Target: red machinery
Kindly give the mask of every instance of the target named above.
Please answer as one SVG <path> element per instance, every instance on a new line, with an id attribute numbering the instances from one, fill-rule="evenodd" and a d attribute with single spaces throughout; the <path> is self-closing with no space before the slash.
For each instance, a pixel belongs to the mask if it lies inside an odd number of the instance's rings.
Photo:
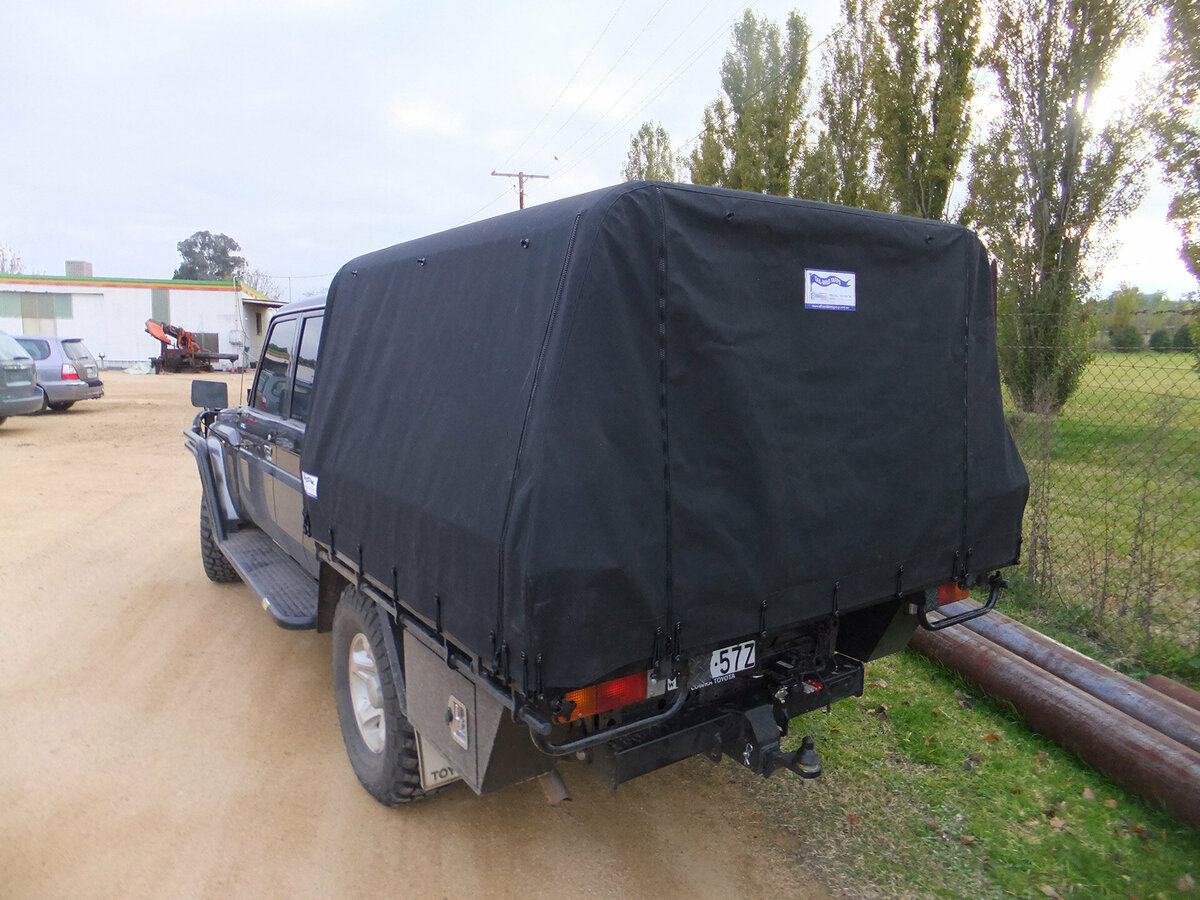
<path id="1" fill-rule="evenodd" d="M 224 354 L 207 351 L 203 349 L 192 333 L 178 326 L 147 320 L 145 324 L 145 331 L 162 343 L 160 356 L 151 360 L 156 373 L 166 372 L 179 372 L 185 369 L 193 371 L 211 371 L 213 360 L 238 360 L 238 354 Z"/>

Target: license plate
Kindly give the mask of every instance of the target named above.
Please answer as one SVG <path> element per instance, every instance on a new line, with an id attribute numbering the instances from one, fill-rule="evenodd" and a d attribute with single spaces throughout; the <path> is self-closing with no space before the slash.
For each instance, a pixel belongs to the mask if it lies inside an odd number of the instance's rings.
<path id="1" fill-rule="evenodd" d="M 711 654 L 709 667 L 710 675 L 713 680 L 723 680 L 739 672 L 753 668 L 756 663 L 756 642 L 751 640 L 716 650 Z"/>

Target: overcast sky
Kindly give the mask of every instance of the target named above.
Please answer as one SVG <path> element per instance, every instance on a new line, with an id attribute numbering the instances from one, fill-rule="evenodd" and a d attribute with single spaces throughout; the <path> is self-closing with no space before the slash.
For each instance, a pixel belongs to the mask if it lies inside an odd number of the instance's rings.
<path id="1" fill-rule="evenodd" d="M 678 147 L 698 135 L 704 105 L 718 96 L 720 61 L 745 0 L 412 3 L 341 0 L 234 0 L 72 3 L 42 0 L 7 6 L 0 38 L 0 242 L 20 253 L 27 271 L 59 276 L 67 259 L 90 260 L 98 277 L 169 277 L 179 261 L 176 243 L 199 229 L 226 233 L 238 241 L 251 267 L 264 270 L 295 297 L 322 290 L 341 263 L 363 252 L 517 208 L 515 183 L 489 175 L 493 170 L 551 175 L 526 186 L 530 204 L 617 183 L 632 134 L 646 118 L 662 122 Z M 1197 286 L 1178 258 L 1178 235 L 1164 222 L 1168 194 L 1157 189 L 1121 233 L 1124 246 L 1105 274 L 1106 291 L 1122 279 L 1176 296 Z M 834 28 L 836 4 L 831 0 L 753 3 L 759 13 L 781 23 L 793 7 L 807 15 L 817 43 Z"/>

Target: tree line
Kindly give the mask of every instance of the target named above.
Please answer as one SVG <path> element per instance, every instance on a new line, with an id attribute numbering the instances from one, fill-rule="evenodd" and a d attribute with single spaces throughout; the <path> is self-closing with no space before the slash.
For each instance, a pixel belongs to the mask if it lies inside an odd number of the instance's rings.
<path id="1" fill-rule="evenodd" d="M 1155 156 L 1175 194 L 1169 216 L 1184 236 L 1184 263 L 1200 279 L 1200 5 L 1191 0 L 841 0 L 841 22 L 816 48 L 804 16 L 794 11 L 781 26 L 746 11 L 720 68 L 720 94 L 702 112 L 702 129 L 687 157 L 677 156 L 663 127 L 647 121 L 631 139 L 624 177 L 675 180 L 816 200 L 960 223 L 975 228 L 1000 266 L 998 339 L 1003 378 L 1022 411 L 1058 412 L 1074 390 L 1088 360 L 1094 327 L 1088 310 L 1112 228 L 1140 204 Z M 1094 113 L 1095 93 L 1109 81 L 1117 54 L 1141 41 L 1156 20 L 1164 23 L 1163 82 L 1103 122 Z M 981 115 L 982 87 L 990 100 L 987 116 Z M 820 51 L 820 80 L 813 77 L 815 51 Z"/>

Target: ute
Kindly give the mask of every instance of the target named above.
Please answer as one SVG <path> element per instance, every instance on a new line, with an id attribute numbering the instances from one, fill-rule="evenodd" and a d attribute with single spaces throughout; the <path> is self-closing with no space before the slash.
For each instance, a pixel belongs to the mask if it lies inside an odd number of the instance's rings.
<path id="1" fill-rule="evenodd" d="M 977 237 L 960 226 L 692 185 L 631 183 L 462 227 L 359 257 L 341 268 L 324 300 L 286 306 L 274 317 L 246 404 L 229 409 L 224 384 L 193 383 L 196 421 L 186 434 L 202 480 L 201 553 L 210 579 L 245 581 L 281 626 L 331 632 L 336 707 L 351 765 L 365 788 L 385 805 L 418 799 L 459 778 L 480 794 L 536 776 L 559 797 L 558 761 L 578 758 L 611 787 L 695 754 L 730 758 L 763 776 L 784 768 L 810 778 L 821 771 L 811 738 L 786 751 L 782 741 L 796 717 L 862 692 L 864 662 L 904 648 L 915 629 L 952 626 L 966 615 L 931 623 L 927 613 L 981 586 L 992 608 L 1003 585 L 1000 569 L 1017 561 L 1028 480 L 1004 421 L 996 352 L 993 271 Z"/>

